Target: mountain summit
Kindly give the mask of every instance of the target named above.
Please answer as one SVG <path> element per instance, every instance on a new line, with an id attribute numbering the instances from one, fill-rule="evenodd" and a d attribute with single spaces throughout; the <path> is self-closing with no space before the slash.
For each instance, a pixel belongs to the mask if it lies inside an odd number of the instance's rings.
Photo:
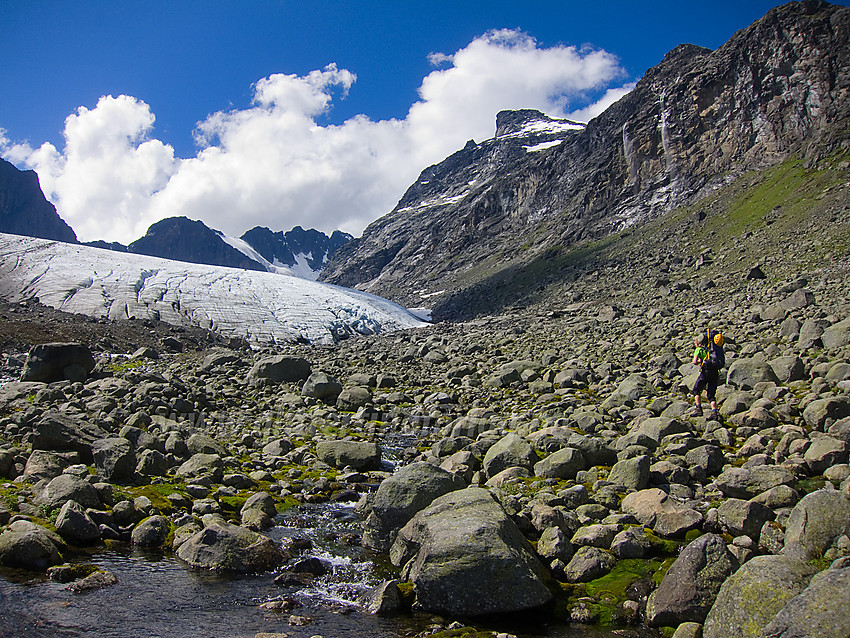
<path id="1" fill-rule="evenodd" d="M 69 225 L 59 216 L 54 206 L 47 201 L 41 190 L 37 174 L 33 170 L 21 171 L 7 161 L 0 159 L 0 232 L 24 235 L 73 243 L 77 242 L 76 235 Z"/>
<path id="2" fill-rule="evenodd" d="M 390 213 L 370 225 L 361 236 L 341 249 L 322 274 L 323 281 L 357 287 L 409 306 L 432 305 L 435 319 L 468 317 L 488 310 L 470 296 L 473 291 L 486 300 L 488 282 L 501 282 L 527 264 L 647 222 L 688 203 L 695 202 L 750 171 L 772 166 L 796 155 L 811 163 L 843 148 L 850 128 L 850 48 L 850 9 L 813 0 L 778 6 L 715 51 L 687 44 L 675 48 L 637 83 L 635 89 L 584 127 L 564 132 L 560 144 L 522 142 L 516 135 L 534 128 L 525 112 L 499 114 L 496 137 L 481 144 L 470 143 L 449 158 L 423 172 Z"/>

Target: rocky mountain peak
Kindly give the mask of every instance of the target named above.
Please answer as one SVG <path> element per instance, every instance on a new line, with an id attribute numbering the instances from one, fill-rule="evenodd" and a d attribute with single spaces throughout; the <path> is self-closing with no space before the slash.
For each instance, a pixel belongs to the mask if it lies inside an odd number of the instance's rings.
<path id="1" fill-rule="evenodd" d="M 164 219 L 150 226 L 145 236 L 128 245 L 128 252 L 199 264 L 217 265 L 252 270 L 266 270 L 264 266 L 257 262 L 227 243 L 220 232 L 211 229 L 202 222 L 181 216 Z"/>
<path id="2" fill-rule="evenodd" d="M 76 235 L 69 225 L 59 216 L 55 208 L 45 197 L 40 187 L 37 174 L 33 171 L 21 171 L 7 161 L 0 159 L 0 232 L 31 236 L 46 239 L 51 239 L 71 243 L 77 243 Z"/>
<path id="3" fill-rule="evenodd" d="M 540 120 L 533 110 L 499 114 L 496 138 L 465 148 L 426 170 L 408 190 L 394 210 L 368 227 L 360 238 L 342 249 L 324 271 L 323 280 L 361 288 L 412 307 L 426 305 L 435 309 L 434 318 L 458 318 L 484 311 L 477 306 L 493 297 L 489 286 L 504 288 L 505 279 L 537 260 L 633 228 L 700 200 L 751 171 L 761 171 L 799 155 L 809 164 L 846 149 L 850 118 L 850 48 L 850 9 L 821 2 L 790 3 L 773 10 L 714 51 L 688 44 L 678 46 L 644 76 L 631 92 L 585 126 L 547 139 L 531 137 Z"/>
<path id="4" fill-rule="evenodd" d="M 551 118 L 539 111 L 532 109 L 521 109 L 500 111 L 496 117 L 496 131 L 495 138 L 520 135 L 532 135 L 536 133 L 547 133 L 566 130 L 583 128 L 582 124 L 571 120 Z"/>
<path id="5" fill-rule="evenodd" d="M 271 264 L 289 267 L 296 267 L 300 260 L 304 261 L 309 269 L 315 273 L 321 270 L 326 262 L 342 246 L 352 240 L 352 235 L 337 230 L 332 233 L 330 237 L 315 229 L 306 230 L 296 225 L 292 230 L 274 232 L 265 227 L 255 227 L 244 233 L 240 238 L 246 242 Z"/>

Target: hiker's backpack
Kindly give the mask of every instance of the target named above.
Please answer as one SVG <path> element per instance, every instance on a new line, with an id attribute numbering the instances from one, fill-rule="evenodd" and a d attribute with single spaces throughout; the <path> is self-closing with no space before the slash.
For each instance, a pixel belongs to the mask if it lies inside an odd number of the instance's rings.
<path id="1" fill-rule="evenodd" d="M 715 370 L 719 370 L 725 367 L 725 352 L 723 348 L 724 340 L 723 335 L 719 332 L 710 329 L 707 331 L 708 341 L 708 355 L 706 362 L 709 366 Z"/>

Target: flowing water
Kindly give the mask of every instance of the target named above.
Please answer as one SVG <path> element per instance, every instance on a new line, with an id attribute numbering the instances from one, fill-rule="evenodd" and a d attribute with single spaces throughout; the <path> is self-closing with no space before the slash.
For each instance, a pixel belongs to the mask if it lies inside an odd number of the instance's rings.
<path id="1" fill-rule="evenodd" d="M 277 517 L 277 526 L 267 532 L 270 537 L 288 544 L 291 539 L 309 540 L 309 549 L 294 558 L 317 557 L 328 567 L 328 573 L 304 587 L 279 588 L 273 581 L 276 574 L 229 576 L 191 569 L 169 553 L 144 552 L 121 546 L 77 558 L 96 565 L 116 575 L 118 583 L 85 593 L 72 593 L 66 584 L 53 582 L 33 572 L 0 568 L 0 638 L 252 638 L 260 632 L 285 634 L 291 638 L 410 637 L 426 630 L 432 624 L 449 622 L 427 614 L 408 613 L 382 618 L 359 611 L 357 601 L 363 593 L 392 575 L 377 556 L 361 548 L 357 540 L 363 527 L 351 504 L 328 503 L 298 506 Z M 578 626 L 535 623 L 535 618 L 523 617 L 518 623 L 494 622 L 480 628 L 511 633 L 521 638 L 609 638 L 624 634 Z M 404 449 L 417 441 L 413 434 L 395 433 L 384 440 L 382 451 L 387 471 L 400 461 Z M 295 606 L 283 612 L 264 608 L 262 604 L 289 599 Z M 656 635 L 642 630 L 626 634 L 630 636 Z"/>
<path id="2" fill-rule="evenodd" d="M 366 614 L 355 607 L 360 594 L 384 579 L 383 567 L 353 540 L 359 534 L 360 522 L 350 505 L 325 504 L 300 507 L 280 516 L 270 535 L 279 540 L 290 538 L 308 539 L 313 546 L 303 554 L 319 558 L 329 566 L 329 573 L 303 588 L 280 588 L 273 583 L 274 574 L 226 576 L 190 569 L 170 555 L 134 551 L 128 548 L 95 553 L 89 560 L 116 575 L 119 583 L 86 593 L 73 593 L 64 585 L 27 572 L 8 570 L 0 572 L 0 638 L 36 637 L 161 638 L 252 638 L 259 632 L 282 633 L 294 638 L 381 637 L 409 637 L 426 629 L 435 619 L 427 614 L 403 614 L 386 618 Z M 507 625 L 486 627 L 524 637 L 599 638 L 616 634 L 577 626 L 531 625 L 526 617 L 521 627 Z M 286 611 L 266 610 L 260 604 L 283 599 L 293 600 L 297 606 Z"/>

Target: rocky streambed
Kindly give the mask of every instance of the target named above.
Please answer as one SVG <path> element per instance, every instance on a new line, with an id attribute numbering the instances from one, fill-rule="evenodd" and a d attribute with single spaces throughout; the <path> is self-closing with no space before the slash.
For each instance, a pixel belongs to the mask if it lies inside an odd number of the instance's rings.
<path id="1" fill-rule="evenodd" d="M 28 356 L 10 349 L 3 354 L 8 377 L 39 379 L 7 382 L 0 389 L 0 554 L 5 632 L 59 623 L 57 635 L 119 635 L 120 627 L 67 619 L 94 600 L 127 622 L 124 635 L 170 634 L 170 621 L 184 634 L 188 617 L 211 623 L 205 635 L 504 635 L 847 636 L 850 626 L 845 600 L 850 573 L 850 326 L 844 272 L 816 277 L 742 281 L 723 290 L 713 284 L 695 305 L 687 286 L 610 303 L 594 299 L 591 284 L 553 303 L 482 320 L 346 341 L 334 347 L 291 346 L 252 351 L 237 343 L 153 341 L 129 356 L 107 356 L 97 347 L 36 349 Z M 718 393 L 719 417 L 692 416 L 693 336 L 711 326 L 726 335 L 727 364 Z M 144 582 L 146 615 L 120 613 L 117 592 L 128 581 Z M 343 573 L 353 565 L 365 565 L 356 576 Z"/>

